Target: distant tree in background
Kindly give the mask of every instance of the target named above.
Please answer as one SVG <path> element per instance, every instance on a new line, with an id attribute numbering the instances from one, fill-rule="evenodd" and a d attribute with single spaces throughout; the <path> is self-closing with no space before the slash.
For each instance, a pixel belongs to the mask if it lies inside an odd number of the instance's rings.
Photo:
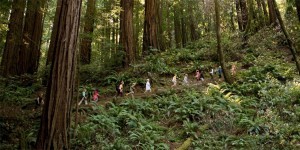
<path id="1" fill-rule="evenodd" d="M 95 18 L 96 4 L 96 0 L 88 0 L 87 2 L 87 6 L 85 15 L 84 20 L 84 27 L 80 44 L 80 62 L 83 64 L 90 64 L 91 58 L 92 44 L 93 38 L 93 34 Z"/>
<path id="2" fill-rule="evenodd" d="M 136 51 L 135 48 L 133 24 L 133 12 L 134 0 L 121 0 L 121 7 L 123 10 L 121 11 L 120 18 L 120 45 L 121 49 L 125 52 L 124 62 L 123 64 L 126 68 L 127 67 L 132 63 L 135 61 L 135 55 Z"/>
<path id="3" fill-rule="evenodd" d="M 218 0 L 214 0 L 215 4 L 215 8 L 216 22 L 216 30 L 217 46 L 217 50 L 219 58 L 219 61 L 221 65 L 224 77 L 226 82 L 230 84 L 234 83 L 233 82 L 233 81 L 226 66 L 224 55 L 221 45 L 221 39 L 220 26 L 221 22 L 220 15 L 220 10 L 219 10 L 220 8 Z"/>
<path id="4" fill-rule="evenodd" d="M 75 85 L 76 67 L 76 51 L 78 32 L 79 28 L 81 4 L 81 0 L 59 0 L 60 7 L 57 10 L 60 12 L 55 14 L 59 16 L 59 17 L 56 16 L 57 21 L 56 30 L 53 30 L 53 32 L 58 32 L 54 38 L 55 39 L 53 52 L 53 56 L 49 81 L 46 94 L 45 103 L 42 114 L 41 123 L 37 140 L 36 145 L 36 149 L 42 150 L 59 149 L 70 149 L 70 134 L 71 112 L 71 106 L 74 94 Z"/>
<path id="5" fill-rule="evenodd" d="M 20 59 L 19 58 L 18 66 L 20 66 L 19 74 L 26 74 L 24 73 L 34 74 L 38 69 L 39 65 L 41 44 L 43 29 L 43 22 L 45 7 L 44 9 L 46 0 L 29 0 L 27 1 L 27 5 L 23 35 L 23 41 L 19 55 Z"/>
<path id="6" fill-rule="evenodd" d="M 144 26 L 143 45 L 143 53 L 148 53 L 150 49 L 160 49 L 160 45 L 158 39 L 158 28 L 159 24 L 158 19 L 158 12 L 159 0 L 145 0 L 145 15 Z"/>
<path id="7" fill-rule="evenodd" d="M 21 66 L 18 66 L 20 47 L 22 45 L 23 27 L 23 22 L 25 9 L 26 1 L 24 0 L 14 0 L 12 4 L 12 8 L 10 16 L 10 21 L 8 26 L 9 30 L 7 34 L 6 41 L 3 53 L 1 64 L 1 75 L 5 76 L 5 77 L 9 76 L 20 75 L 19 71 Z"/>

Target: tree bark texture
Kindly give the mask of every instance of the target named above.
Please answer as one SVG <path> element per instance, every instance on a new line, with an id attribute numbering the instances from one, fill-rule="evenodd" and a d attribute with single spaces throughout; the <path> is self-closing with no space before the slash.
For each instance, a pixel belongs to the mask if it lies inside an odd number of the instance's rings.
<path id="1" fill-rule="evenodd" d="M 81 0 L 59 0 L 61 5 L 59 5 L 59 12 L 55 15 L 59 15 L 58 19 L 56 23 L 58 23 L 56 33 L 54 45 L 54 56 L 52 61 L 51 70 L 50 80 L 48 85 L 46 94 L 45 103 L 43 110 L 39 132 L 36 145 L 39 150 L 50 150 L 70 149 L 70 134 L 71 108 L 71 104 L 73 99 L 75 84 L 76 64 L 76 50 L 79 26 L 80 20 Z"/>
<path id="2" fill-rule="evenodd" d="M 297 11 L 297 15 L 300 23 L 300 0 L 295 0 L 296 7 Z"/>
<path id="3" fill-rule="evenodd" d="M 273 0 L 267 0 L 268 4 L 269 14 L 269 25 L 276 25 L 276 13 L 274 7 L 275 9 L 274 5 Z"/>
<path id="4" fill-rule="evenodd" d="M 235 0 L 236 6 L 237 19 L 238 25 L 240 31 L 243 31 L 242 20 L 242 16 L 240 6 L 240 0 Z"/>
<path id="5" fill-rule="evenodd" d="M 83 64 L 90 64 L 91 58 L 92 44 L 93 38 L 93 34 L 95 18 L 96 4 L 96 0 L 88 0 L 87 3 L 87 7 L 84 19 L 84 29 L 83 36 L 81 40 L 80 47 L 80 62 Z"/>
<path id="6" fill-rule="evenodd" d="M 19 68 L 20 66 L 20 74 L 28 73 L 30 74 L 34 74 L 38 70 L 40 55 L 41 42 L 42 38 L 43 28 L 43 20 L 44 14 L 45 0 L 28 0 L 26 13 L 25 22 L 23 33 L 23 42 L 22 47 L 20 51 Z"/>
<path id="7" fill-rule="evenodd" d="M 219 4 L 218 0 L 214 0 L 215 4 L 215 8 L 216 22 L 216 28 L 217 44 L 217 50 L 219 58 L 219 61 L 221 65 L 224 77 L 226 82 L 230 84 L 232 84 L 233 83 L 232 78 L 231 78 L 229 73 L 226 67 L 226 65 L 223 51 L 221 47 L 221 41 L 220 24 L 220 19 L 221 21 L 220 17 Z"/>
<path id="8" fill-rule="evenodd" d="M 267 24 L 268 18 L 269 18 L 267 9 L 266 2 L 265 1 L 267 0 L 260 0 L 261 2 L 264 14 L 265 24 Z"/>
<path id="9" fill-rule="evenodd" d="M 247 4 L 246 0 L 240 0 L 240 6 L 242 18 L 242 23 L 241 21 L 242 25 L 242 31 L 245 31 L 248 23 L 248 11 Z"/>
<path id="10" fill-rule="evenodd" d="M 55 43 L 57 43 L 57 39 L 56 39 L 58 32 L 57 32 L 59 24 L 59 16 L 60 18 L 59 14 L 61 13 L 62 2 L 61 0 L 57 0 L 57 4 L 56 9 L 54 21 L 52 26 L 52 30 L 50 43 L 49 48 L 47 54 L 46 66 L 50 65 L 54 56 L 53 57 L 54 53 Z"/>
<path id="11" fill-rule="evenodd" d="M 26 2 L 25 0 L 14 0 L 12 4 L 12 10 L 10 16 L 10 22 L 8 26 L 9 30 L 7 34 L 6 41 L 3 53 L 1 64 L 1 74 L 5 77 L 9 76 L 20 75 L 20 70 L 18 64 L 20 47 L 22 44 L 23 28 L 23 24 L 24 14 Z"/>
<path id="12" fill-rule="evenodd" d="M 133 21 L 133 12 L 134 0 L 121 0 L 121 6 L 123 10 L 121 11 L 120 18 L 120 25 L 121 23 L 120 30 L 120 45 L 122 49 L 125 53 L 124 62 L 124 66 L 127 67 L 132 63 L 135 61 L 135 51 L 134 40 Z"/>
<path id="13" fill-rule="evenodd" d="M 157 21 L 158 14 L 157 9 L 159 0 L 145 0 L 145 17 L 144 26 L 143 45 L 143 51 L 144 53 L 148 53 L 149 49 L 160 49 L 160 45 L 158 39 L 158 27 L 159 25 Z"/>
<path id="14" fill-rule="evenodd" d="M 282 18 L 276 2 L 275 0 L 272 0 L 273 6 L 273 8 L 276 14 L 276 16 L 278 19 L 281 29 L 283 32 L 285 36 L 289 46 L 289 48 L 293 56 L 294 60 L 296 64 L 297 69 L 299 73 L 300 76 L 300 66 L 297 56 L 296 50 L 294 46 L 294 44 L 289 35 L 283 22 L 283 19 Z"/>

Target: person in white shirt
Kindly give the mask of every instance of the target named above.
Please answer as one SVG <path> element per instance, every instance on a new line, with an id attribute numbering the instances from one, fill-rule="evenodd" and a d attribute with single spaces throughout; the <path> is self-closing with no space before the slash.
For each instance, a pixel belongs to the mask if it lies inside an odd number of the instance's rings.
<path id="1" fill-rule="evenodd" d="M 147 79 L 146 86 L 145 94 L 147 92 L 151 92 L 151 90 L 150 79 Z"/>
<path id="2" fill-rule="evenodd" d="M 183 84 L 186 85 L 188 84 L 188 74 L 185 74 L 183 81 Z"/>
<path id="3" fill-rule="evenodd" d="M 173 84 L 172 87 L 176 86 L 177 84 L 177 78 L 176 74 L 175 74 L 172 79 Z"/>

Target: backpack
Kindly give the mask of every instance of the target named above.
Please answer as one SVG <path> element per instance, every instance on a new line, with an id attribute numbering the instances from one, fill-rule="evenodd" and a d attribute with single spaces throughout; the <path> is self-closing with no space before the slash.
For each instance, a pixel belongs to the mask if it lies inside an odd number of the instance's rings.
<path id="1" fill-rule="evenodd" d="M 118 91 L 119 93 L 120 88 L 119 90 L 119 85 L 117 84 L 115 85 L 116 91 Z"/>

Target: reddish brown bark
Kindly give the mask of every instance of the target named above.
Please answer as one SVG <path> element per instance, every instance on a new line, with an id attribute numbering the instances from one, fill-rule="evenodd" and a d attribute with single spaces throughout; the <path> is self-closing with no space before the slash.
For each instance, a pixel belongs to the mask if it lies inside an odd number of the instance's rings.
<path id="1" fill-rule="evenodd" d="M 42 150 L 59 149 L 70 149 L 70 135 L 71 105 L 74 93 L 75 84 L 76 56 L 76 49 L 79 26 L 81 5 L 81 0 L 59 0 L 60 5 L 59 9 L 59 13 L 55 15 L 59 15 L 57 23 L 58 23 L 56 33 L 54 45 L 54 56 L 52 61 L 51 74 L 49 83 L 47 89 L 45 103 L 43 110 L 40 128 L 37 140 L 37 145 L 36 149 Z"/>
<path id="2" fill-rule="evenodd" d="M 147 54 L 148 53 L 150 49 L 160 49 L 160 45 L 158 39 L 158 26 L 159 26 L 157 16 L 158 13 L 157 10 L 159 0 L 145 0 L 145 17 L 144 26 L 143 45 L 143 52 Z"/>
<path id="3" fill-rule="evenodd" d="M 270 26 L 271 24 L 276 25 L 276 12 L 275 12 L 273 0 L 267 0 L 268 4 L 269 14 L 269 22 Z"/>
<path id="4" fill-rule="evenodd" d="M 61 9 L 62 5 L 62 1 L 60 0 L 58 0 L 57 3 L 55 15 L 54 21 L 52 26 L 52 30 L 50 43 L 49 48 L 47 53 L 47 57 L 46 64 L 47 66 L 50 65 L 54 56 L 53 57 L 54 53 L 55 44 L 57 41 L 57 39 L 56 39 L 58 32 L 57 33 L 59 22 L 59 16 Z"/>
<path id="5" fill-rule="evenodd" d="M 19 73 L 22 74 L 26 73 L 33 74 L 38 71 L 37 70 L 39 65 L 40 53 L 40 49 L 42 36 L 43 28 L 43 13 L 45 4 L 45 0 L 28 0 L 27 5 L 27 9 L 26 13 L 24 29 L 23 34 L 23 43 L 20 52 L 19 68 L 20 67 Z"/>
<path id="6" fill-rule="evenodd" d="M 20 70 L 18 64 L 20 47 L 22 43 L 23 24 L 24 14 L 25 7 L 26 1 L 22 0 L 14 0 L 12 4 L 12 9 L 10 17 L 10 21 L 9 26 L 8 25 L 9 30 L 7 34 L 6 41 L 3 53 L 1 64 L 1 75 L 5 76 L 6 77 L 12 75 L 20 75 L 19 70 Z"/>
<path id="7" fill-rule="evenodd" d="M 122 48 L 125 53 L 124 64 L 125 67 L 127 67 L 132 63 L 135 61 L 135 49 L 134 42 L 133 23 L 133 9 L 134 1 L 132 0 L 121 0 L 121 6 L 123 10 L 120 15 L 120 44 Z"/>
<path id="8" fill-rule="evenodd" d="M 83 64 L 90 64 L 91 58 L 92 45 L 94 25 L 96 6 L 96 0 L 88 0 L 87 3 L 87 7 L 85 16 L 84 20 L 85 19 L 83 36 L 81 40 L 80 47 L 80 62 Z"/>

